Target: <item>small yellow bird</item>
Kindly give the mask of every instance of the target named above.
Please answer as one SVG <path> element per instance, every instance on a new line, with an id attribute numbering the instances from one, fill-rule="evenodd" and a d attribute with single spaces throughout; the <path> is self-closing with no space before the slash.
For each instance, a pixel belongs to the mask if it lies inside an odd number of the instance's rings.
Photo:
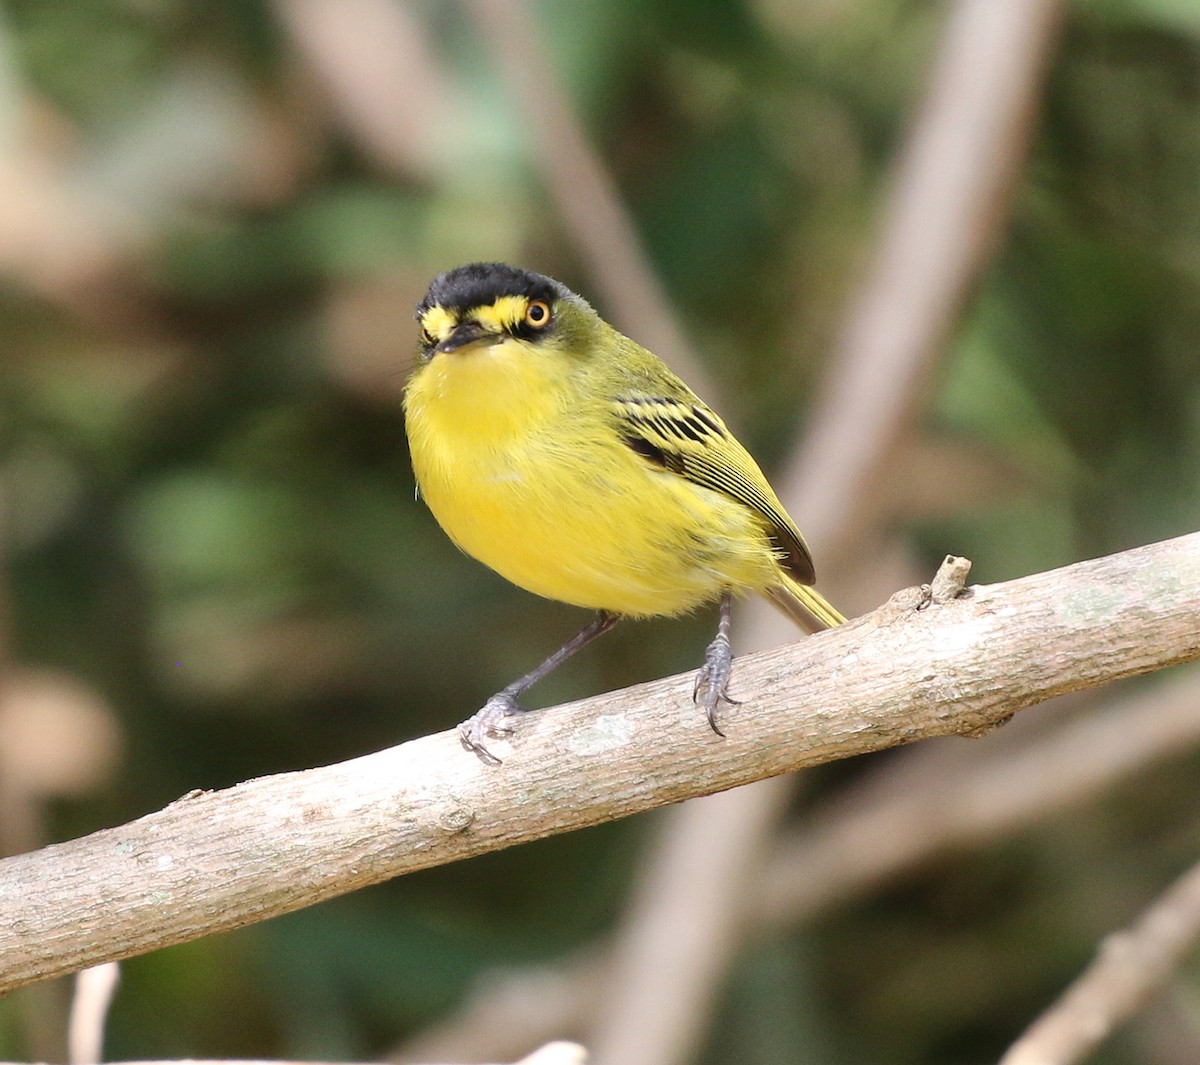
<path id="1" fill-rule="evenodd" d="M 591 623 L 543 663 L 489 699 L 482 709 L 458 727 L 462 742 L 486 761 L 497 763 L 485 740 L 508 735 L 523 692 L 623 617 L 677 615 L 719 599 L 721 620 L 692 692 L 718 735 L 716 712 L 727 691 L 733 662 L 729 636 L 732 594 L 761 593 L 809 632 L 841 624 L 846 619 L 815 590 L 811 552 L 757 465 L 720 418 L 657 357 L 611 327 L 579 296 L 552 278 L 500 263 L 476 263 L 438 275 L 415 311 L 420 327 L 418 361 L 404 391 L 406 427 L 419 492 L 446 533 L 460 548 L 520 587 L 544 597 L 599 611 Z"/>

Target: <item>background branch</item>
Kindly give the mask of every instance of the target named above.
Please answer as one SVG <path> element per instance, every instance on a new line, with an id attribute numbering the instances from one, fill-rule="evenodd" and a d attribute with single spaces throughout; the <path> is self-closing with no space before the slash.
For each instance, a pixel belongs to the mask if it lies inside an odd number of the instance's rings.
<path id="1" fill-rule="evenodd" d="M 1072 1065 L 1101 1044 L 1116 1026 L 1132 1017 L 1175 969 L 1184 954 L 1200 934 L 1200 863 L 1188 870 L 1127 929 L 1104 939 L 1097 957 L 1073 985 L 1030 1028 L 1001 1059 L 1000 1065 Z"/>
<path id="2" fill-rule="evenodd" d="M 619 817 L 811 765 L 937 735 L 975 733 L 1051 696 L 1200 657 L 1200 533 L 999 585 L 974 587 L 962 598 L 926 607 L 922 592 L 901 593 L 877 612 L 801 643 L 741 659 L 736 682 L 745 705 L 728 715 L 729 739 L 705 735 L 690 700 L 691 676 L 675 677 L 533 715 L 520 727 L 502 768 L 492 769 L 465 755 L 451 731 L 337 765 L 261 779 L 219 793 L 195 793 L 134 823 L 0 862 L 0 989 L 244 925 L 407 872 Z"/>

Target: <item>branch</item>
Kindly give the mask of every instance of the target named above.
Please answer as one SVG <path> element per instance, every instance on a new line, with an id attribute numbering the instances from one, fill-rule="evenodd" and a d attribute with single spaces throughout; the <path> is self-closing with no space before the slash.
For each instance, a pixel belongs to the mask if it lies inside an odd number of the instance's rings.
<path id="1" fill-rule="evenodd" d="M 1132 926 L 1107 938 L 1092 963 L 1051 1008 L 1042 1015 L 1002 1058 L 999 1065 L 1072 1065 L 1100 1045 L 1116 1026 L 1129 1019 L 1174 971 L 1184 954 L 1200 934 L 1200 863 L 1181 876 Z"/>
<path id="2" fill-rule="evenodd" d="M 104 1033 L 109 1011 L 120 980 L 120 966 L 115 962 L 108 962 L 101 965 L 82 970 L 76 974 L 68 1025 L 68 1062 L 72 1065 L 95 1065 L 103 1061 Z"/>
<path id="3" fill-rule="evenodd" d="M 1200 742 L 1200 677 L 1192 666 L 1170 680 L 1140 688 L 1134 695 L 1065 719 L 1030 743 L 1000 742 L 953 752 L 926 747 L 895 760 L 871 776 L 869 788 L 843 795 L 778 844 L 751 905 L 754 929 L 761 935 L 808 920 L 835 903 L 843 905 L 934 856 L 958 848 L 978 847 L 1008 837 L 1060 810 L 1095 801 L 1147 766 L 1171 757 L 1181 758 L 1193 753 Z"/>
<path id="4" fill-rule="evenodd" d="M 1200 742 L 1200 675 L 1195 664 L 1173 671 L 1173 678 L 1146 686 L 1093 710 L 1044 724 L 1028 720 L 1038 734 L 1031 738 L 1028 729 L 1008 729 L 985 745 L 920 745 L 874 767 L 860 782 L 808 814 L 780 840 L 740 900 L 751 939 L 766 938 L 811 921 L 832 906 L 843 907 L 936 855 L 958 848 L 982 847 L 1107 793 L 1160 760 L 1188 758 Z M 456 1010 L 405 1043 L 393 1061 L 421 1062 L 437 1058 L 465 1060 L 518 1052 L 523 1045 L 564 1031 L 585 1032 L 587 1015 L 613 981 L 615 948 L 585 947 L 566 960 L 515 969 L 480 987 Z M 1074 705 L 1078 697 L 1067 695 L 1046 705 L 1058 710 Z M 764 790 L 762 785 L 726 793 L 727 797 L 752 795 Z M 711 830 L 710 842 L 730 827 L 728 818 Z M 715 799 L 686 805 L 713 811 Z"/>
<path id="5" fill-rule="evenodd" d="M 976 733 L 1043 699 L 1200 657 L 1200 534 L 1193 535 L 997 585 L 976 587 L 941 604 L 914 590 L 900 593 L 874 613 L 787 647 L 741 658 L 734 678 L 743 706 L 728 709 L 726 740 L 710 734 L 690 699 L 692 676 L 673 677 L 531 715 L 520 724 L 501 768 L 490 768 L 464 753 L 451 731 L 332 766 L 254 780 L 219 793 L 197 792 L 127 825 L 0 862 L 0 990 L 245 925 L 409 872 L 613 819 L 816 764 L 938 735 Z"/>

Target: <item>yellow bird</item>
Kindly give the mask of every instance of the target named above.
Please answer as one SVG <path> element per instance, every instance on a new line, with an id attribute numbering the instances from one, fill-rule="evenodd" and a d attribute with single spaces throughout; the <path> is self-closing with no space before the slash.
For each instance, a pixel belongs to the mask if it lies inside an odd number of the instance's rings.
<path id="1" fill-rule="evenodd" d="M 758 466 L 717 415 L 658 358 L 610 326 L 579 296 L 552 278 L 500 263 L 477 263 L 453 269 L 436 277 L 416 310 L 420 352 L 403 397 L 407 432 L 418 489 L 443 529 L 461 549 L 531 593 L 600 612 L 591 623 L 543 663 L 498 693 L 458 729 L 464 745 L 492 763 L 486 739 L 509 735 L 521 693 L 623 617 L 678 615 L 715 600 L 720 602 L 720 622 L 693 691 L 718 735 L 716 712 L 727 691 L 733 661 L 729 636 L 732 595 L 763 594 L 809 632 L 841 624 L 845 618 L 811 587 L 816 578 L 810 551 Z"/>

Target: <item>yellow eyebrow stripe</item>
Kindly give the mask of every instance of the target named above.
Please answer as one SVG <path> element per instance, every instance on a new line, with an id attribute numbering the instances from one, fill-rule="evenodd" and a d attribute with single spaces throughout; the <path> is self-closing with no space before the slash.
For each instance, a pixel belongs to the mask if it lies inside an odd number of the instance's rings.
<path id="1" fill-rule="evenodd" d="M 424 330 L 435 343 L 439 343 L 447 338 L 458 324 L 458 316 L 439 306 L 433 306 L 426 310 L 422 315 L 420 324 Z"/>
<path id="2" fill-rule="evenodd" d="M 492 304 L 475 308 L 469 312 L 469 317 L 473 318 L 490 331 L 498 333 L 506 331 L 523 322 L 528 308 L 528 298 L 517 295 L 505 295 L 497 298 Z"/>

